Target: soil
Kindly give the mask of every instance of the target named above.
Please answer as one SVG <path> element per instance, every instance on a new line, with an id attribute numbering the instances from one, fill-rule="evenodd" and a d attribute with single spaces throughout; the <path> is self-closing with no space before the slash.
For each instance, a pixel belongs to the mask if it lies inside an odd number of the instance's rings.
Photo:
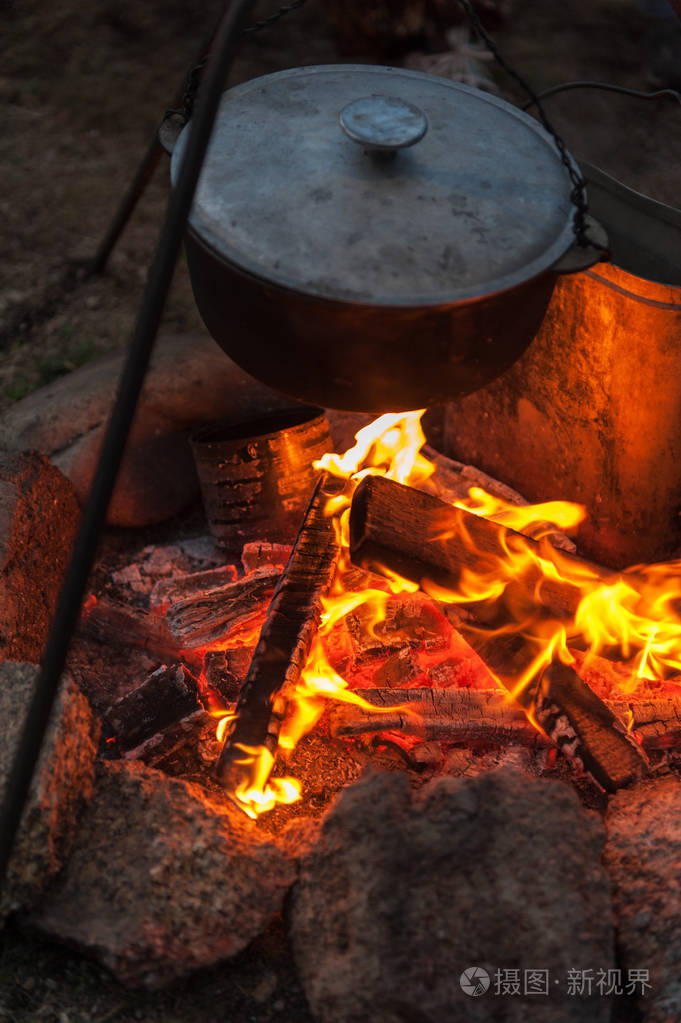
<path id="1" fill-rule="evenodd" d="M 187 0 L 180 6 L 163 0 L 86 0 L 51 3 L 46 0 L 9 0 L 0 14 L 4 50 L 0 81 L 3 128 L 0 144 L 4 186 L 0 198 L 0 237 L 4 254 L 0 294 L 0 410 L 46 382 L 105 351 L 124 347 L 131 331 L 168 197 L 168 169 L 164 159 L 102 276 L 88 276 L 85 271 L 154 132 L 219 9 Z M 286 945 L 281 920 L 236 960 L 164 993 L 148 995 L 123 991 L 106 973 L 74 953 L 37 940 L 10 926 L 0 938 L 0 1020 L 4 1023 L 134 1023 L 195 1023 L 206 1020 L 304 1022 L 310 1018 Z M 587 78 L 643 89 L 651 88 L 645 47 L 646 21 L 635 0 L 562 1 L 516 0 L 496 38 L 505 56 L 538 91 L 563 81 Z M 645 102 L 607 92 L 571 92 L 547 101 L 546 108 L 574 155 L 597 165 L 626 184 L 664 202 L 677 203 L 681 162 L 681 107 L 672 100 Z M 232 74 L 233 83 L 288 66 L 338 61 L 341 57 L 324 15 L 324 3 L 309 3 L 246 42 Z M 179 263 L 161 326 L 167 332 L 201 329 L 184 265 Z M 501 94 L 517 103 L 525 98 L 504 72 L 493 72 Z M 358 40 L 359 59 L 382 62 L 383 55 L 367 53 Z M 276 4 L 259 3 L 257 16 L 269 14 Z"/>

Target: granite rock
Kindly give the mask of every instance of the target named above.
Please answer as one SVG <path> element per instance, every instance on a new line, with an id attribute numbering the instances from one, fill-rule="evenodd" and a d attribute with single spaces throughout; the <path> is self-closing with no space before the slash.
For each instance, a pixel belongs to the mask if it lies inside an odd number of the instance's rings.
<path id="1" fill-rule="evenodd" d="M 672 776 L 643 782 L 630 789 L 623 789 L 611 798 L 606 818 L 607 841 L 605 851 L 605 863 L 611 877 L 617 925 L 617 939 L 625 982 L 631 979 L 631 971 L 648 970 L 647 984 L 634 984 L 641 1020 L 645 1023 L 677 1023 L 681 1017 L 681 947 L 679 940 L 681 913 L 681 782 Z"/>
<path id="2" fill-rule="evenodd" d="M 72 484 L 43 455 L 33 451 L 19 452 L 0 451 L 0 660 L 40 661 L 80 517 L 80 513 Z"/>
<path id="3" fill-rule="evenodd" d="M 60 870 L 71 847 L 80 811 L 92 793 L 95 761 L 99 728 L 86 700 L 70 677 L 65 674 L 58 694 L 29 793 L 8 870 L 7 883 L 0 895 L 0 923 L 13 911 L 35 903 L 51 878 Z M 5 789 L 37 679 L 39 669 L 35 665 L 5 661 L 0 666 L 0 732 L 4 738 L 0 746 L 0 793 Z"/>
<path id="4" fill-rule="evenodd" d="M 171 778 L 136 762 L 102 764 L 94 795 L 81 823 L 68 865 L 30 922 L 42 932 L 93 955 L 125 985 L 154 988 L 236 954 L 262 932 L 281 909 L 284 898 L 295 877 L 296 861 L 230 803 L 213 801 L 202 787 Z"/>
<path id="5" fill-rule="evenodd" d="M 537 780 L 513 770 L 498 770 L 471 779 L 440 777 L 413 794 L 404 774 L 376 774 L 345 790 L 325 818 L 319 840 L 304 860 L 291 902 L 290 927 L 296 961 L 312 1012 L 321 1023 L 477 1023 L 516 1021 L 520 1023 L 607 1023 L 610 1003 L 595 990 L 584 998 L 568 992 L 569 971 L 578 967 L 607 970 L 613 968 L 613 929 L 608 880 L 600 862 L 604 831 L 598 817 L 582 808 L 573 790 L 560 783 Z M 477 998 L 463 991 L 461 975 L 472 967 L 486 972 L 490 987 Z M 547 971 L 536 979 L 548 983 L 548 994 L 524 994 L 527 971 Z M 503 991 L 504 978 L 511 983 L 518 977 L 519 993 Z"/>
<path id="6" fill-rule="evenodd" d="M 188 438 L 189 432 L 200 425 L 223 419 L 242 419 L 292 405 L 292 400 L 272 391 L 238 368 L 208 335 L 192 334 L 158 338 L 145 380 L 138 409 L 108 515 L 109 525 L 140 526 L 168 519 L 183 510 L 198 496 L 199 488 Z M 18 402 L 0 415 L 0 446 L 17 451 L 33 448 L 45 453 L 73 482 L 81 504 L 85 501 L 96 465 L 108 416 L 114 399 L 124 360 L 124 353 L 113 353 L 63 376 Z"/>

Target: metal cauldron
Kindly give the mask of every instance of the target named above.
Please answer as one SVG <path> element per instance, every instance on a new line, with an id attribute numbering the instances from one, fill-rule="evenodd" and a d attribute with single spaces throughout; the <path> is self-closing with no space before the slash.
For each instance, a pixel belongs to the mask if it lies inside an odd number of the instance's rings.
<path id="1" fill-rule="evenodd" d="M 375 411 L 427 406 L 475 391 L 503 373 L 522 354 L 540 327 L 559 271 L 584 268 L 602 257 L 602 251 L 580 250 L 576 262 L 569 175 L 552 139 L 531 117 L 492 95 L 419 72 L 360 65 L 334 65 L 293 69 L 252 80 L 224 93 L 190 217 L 185 246 L 197 305 L 211 334 L 237 363 L 260 380 L 299 399 L 341 409 Z M 191 123 L 180 137 L 172 155 L 171 176 L 176 178 Z"/>

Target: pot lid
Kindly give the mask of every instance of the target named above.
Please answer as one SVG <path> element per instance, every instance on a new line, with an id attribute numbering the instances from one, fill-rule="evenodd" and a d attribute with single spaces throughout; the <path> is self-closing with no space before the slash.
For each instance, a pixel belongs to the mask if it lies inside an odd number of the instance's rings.
<path id="1" fill-rule="evenodd" d="M 191 230 L 223 259 L 263 280 L 321 298 L 384 305 L 434 305 L 478 297 L 508 288 L 547 270 L 574 242 L 569 177 L 551 138 L 532 117 L 488 93 L 420 72 L 363 65 L 332 65 L 297 68 L 251 80 L 224 93 L 189 218 Z M 171 175 L 174 182 L 191 124 L 181 134 L 172 156 Z"/>

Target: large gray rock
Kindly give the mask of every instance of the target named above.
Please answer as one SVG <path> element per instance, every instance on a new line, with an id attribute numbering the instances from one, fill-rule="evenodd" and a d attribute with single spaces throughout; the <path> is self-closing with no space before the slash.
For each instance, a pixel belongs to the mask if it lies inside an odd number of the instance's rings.
<path id="1" fill-rule="evenodd" d="M 594 989 L 587 998 L 568 994 L 569 971 L 579 967 L 606 971 L 613 968 L 613 931 L 608 879 L 600 863 L 604 829 L 595 814 L 583 810 L 574 792 L 560 783 L 535 780 L 520 772 L 501 770 L 469 779 L 442 777 L 413 794 L 405 775 L 377 774 L 344 791 L 324 821 L 319 840 L 305 860 L 292 899 L 290 926 L 296 961 L 312 1012 L 321 1023 L 437 1023 L 520 1021 L 606 1023 L 611 1004 Z M 484 968 L 491 981 L 489 989 L 478 997 L 463 992 L 459 977 L 470 967 Z M 525 970 L 548 971 L 548 994 L 524 994 Z M 519 971 L 520 994 L 503 993 L 502 983 L 514 977 L 497 971 Z"/>
<path id="2" fill-rule="evenodd" d="M 92 793 L 95 760 L 99 727 L 86 700 L 69 676 L 64 675 L 29 793 L 8 870 L 7 881 L 0 895 L 0 925 L 10 912 L 34 903 L 49 881 L 61 867 L 71 847 L 80 810 Z M 4 791 L 22 731 L 39 670 L 33 664 L 6 662 L 0 665 L 0 787 Z"/>
<path id="3" fill-rule="evenodd" d="M 647 970 L 649 987 L 639 983 L 634 985 L 642 1020 L 646 1023 L 678 1023 L 681 1017 L 681 783 L 675 776 L 640 783 L 632 789 L 619 791 L 610 801 L 606 821 L 607 837 L 605 864 L 611 876 L 617 924 L 617 936 L 625 982 L 631 979 L 630 971 Z"/>
<path id="4" fill-rule="evenodd" d="M 125 985 L 158 987 L 203 966 L 209 966 L 240 951 L 267 926 L 282 906 L 285 895 L 295 877 L 296 863 L 236 808 L 211 801 L 203 789 L 135 763 L 111 763 L 102 766 L 95 793 L 81 823 L 69 863 L 32 920 L 42 932 L 77 946 L 100 959 Z"/>
<path id="5" fill-rule="evenodd" d="M 189 505 L 199 491 L 187 434 L 194 427 L 225 418 L 240 419 L 290 405 L 291 401 L 259 383 L 236 366 L 208 335 L 193 334 L 160 338 L 156 344 L 139 403 L 138 411 L 107 518 L 111 525 L 139 526 L 169 518 Z M 31 448 L 44 452 L 72 480 L 82 505 L 87 496 L 102 442 L 104 429 L 118 386 L 124 355 L 116 352 L 60 378 L 11 406 L 0 418 L 0 446 L 16 451 Z"/>
<path id="6" fill-rule="evenodd" d="M 36 452 L 19 453 L 0 451 L 0 661 L 6 659 L 38 662 L 41 657 L 80 516 L 78 505 L 71 483 L 42 455 Z"/>

